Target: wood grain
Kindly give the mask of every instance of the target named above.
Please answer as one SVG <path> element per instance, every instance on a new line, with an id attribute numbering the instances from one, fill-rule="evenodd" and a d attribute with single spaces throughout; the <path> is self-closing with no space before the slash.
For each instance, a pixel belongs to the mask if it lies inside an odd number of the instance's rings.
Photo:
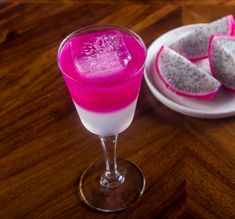
<path id="1" fill-rule="evenodd" d="M 141 200 L 123 212 L 108 214 L 102 214 L 86 207 L 78 198 L 75 185 L 82 172 L 91 162 L 102 159 L 101 148 L 97 138 L 86 131 L 80 122 L 56 63 L 56 54 L 59 43 L 67 34 L 82 26 L 97 23 L 111 23 L 125 26 L 137 32 L 148 45 L 158 36 L 173 28 L 186 24 L 211 21 L 226 14 L 232 14 L 235 10 L 235 1 L 204 1 L 170 0 L 166 1 L 142 0 L 117 1 L 113 0 L 70 1 L 60 0 L 20 0 L 16 1 L 0 1 L 0 150 L 0 219 L 23 218 L 185 218 L 216 218 L 231 219 L 235 217 L 235 117 L 217 120 L 205 120 L 190 118 L 179 114 L 165 107 L 154 98 L 143 81 L 135 118 L 130 128 L 120 135 L 118 146 L 118 154 L 138 164 L 144 172 L 146 179 L 146 190 Z"/>

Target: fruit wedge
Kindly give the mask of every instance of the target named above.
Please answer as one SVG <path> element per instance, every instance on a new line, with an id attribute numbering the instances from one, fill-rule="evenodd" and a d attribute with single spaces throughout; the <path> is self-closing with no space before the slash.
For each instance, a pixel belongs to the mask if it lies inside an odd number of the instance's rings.
<path id="1" fill-rule="evenodd" d="M 213 35 L 210 40 L 209 49 L 209 59 L 211 71 L 214 76 L 215 77 L 227 88 L 231 90 L 235 91 L 235 36 Z"/>
<path id="2" fill-rule="evenodd" d="M 221 85 L 219 81 L 218 81 L 212 76 L 201 69 L 196 65 L 188 60 L 187 59 L 168 47 L 162 46 L 159 51 L 156 58 L 156 63 L 155 63 L 157 74 L 166 87 L 173 92 L 182 96 L 194 98 L 205 99 L 213 99 L 216 95 Z"/>
<path id="3" fill-rule="evenodd" d="M 169 46 L 173 49 L 188 59 L 192 61 L 196 61 L 208 57 L 208 48 L 211 35 L 215 34 L 232 35 L 234 31 L 235 27 L 235 24 L 234 19 L 232 15 L 228 15 L 213 22 L 202 26 L 195 29 L 189 33 L 172 44 Z"/>

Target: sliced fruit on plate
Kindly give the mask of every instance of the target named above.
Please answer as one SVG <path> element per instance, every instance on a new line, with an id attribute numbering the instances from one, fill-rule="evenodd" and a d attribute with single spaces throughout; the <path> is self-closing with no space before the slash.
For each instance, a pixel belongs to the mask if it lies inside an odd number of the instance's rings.
<path id="1" fill-rule="evenodd" d="M 234 19 L 232 15 L 228 15 L 215 21 L 201 26 L 196 28 L 185 36 L 181 38 L 169 46 L 173 49 L 190 60 L 192 61 L 196 61 L 208 57 L 208 47 L 211 35 L 214 34 L 221 34 L 232 35 L 234 31 L 235 27 L 235 24 Z"/>
<path id="2" fill-rule="evenodd" d="M 194 98 L 207 99 L 213 99 L 216 95 L 221 85 L 219 81 L 218 81 L 212 76 L 201 69 L 196 65 L 188 60 L 187 59 L 168 47 L 162 46 L 159 51 L 156 58 L 156 70 L 159 77 L 158 79 L 162 81 L 167 88 L 173 92 L 182 96 Z"/>
<path id="3" fill-rule="evenodd" d="M 212 74 L 227 88 L 231 90 L 235 91 L 235 36 L 213 35 L 211 38 L 209 46 L 209 60 Z"/>

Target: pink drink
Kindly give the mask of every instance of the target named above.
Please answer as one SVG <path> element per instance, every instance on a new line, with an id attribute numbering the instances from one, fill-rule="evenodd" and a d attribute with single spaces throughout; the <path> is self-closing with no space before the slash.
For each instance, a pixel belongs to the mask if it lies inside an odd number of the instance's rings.
<path id="1" fill-rule="evenodd" d="M 133 36 L 130 32 L 111 28 L 103 30 L 75 32 L 64 40 L 58 52 L 58 61 L 68 88 L 83 125 L 90 131 L 101 136 L 105 136 L 117 134 L 125 130 L 130 124 L 133 118 L 142 78 L 144 64 L 146 56 L 146 52 L 144 44 L 138 36 Z"/>

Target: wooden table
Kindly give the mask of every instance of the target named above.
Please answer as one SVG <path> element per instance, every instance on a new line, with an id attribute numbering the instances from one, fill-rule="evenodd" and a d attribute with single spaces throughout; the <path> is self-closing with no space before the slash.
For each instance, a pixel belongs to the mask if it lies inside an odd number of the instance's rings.
<path id="1" fill-rule="evenodd" d="M 95 23 L 109 23 L 123 25 L 137 32 L 148 45 L 158 36 L 175 27 L 196 22 L 208 22 L 235 11 L 235 1 L 179 1 L 131 0 L 127 1 L 101 0 L 62 1 L 34 0 L 10 1 L 4 0 L 0 4 L 0 110 L 0 219 L 21 218 L 179 218 L 216 218 L 231 219 L 235 217 L 235 117 L 216 120 L 197 119 L 181 115 L 165 107 L 152 96 L 144 81 L 142 87 L 135 118 L 130 128 L 120 135 L 118 146 L 118 154 L 138 164 L 144 172 L 146 179 L 146 190 L 141 200 L 125 211 L 111 214 L 101 214 L 86 207 L 78 198 L 75 185 L 82 171 L 91 163 L 102 159 L 101 149 L 98 138 L 87 132 L 80 122 L 56 63 L 56 54 L 60 41 L 69 33 L 82 26 Z"/>

